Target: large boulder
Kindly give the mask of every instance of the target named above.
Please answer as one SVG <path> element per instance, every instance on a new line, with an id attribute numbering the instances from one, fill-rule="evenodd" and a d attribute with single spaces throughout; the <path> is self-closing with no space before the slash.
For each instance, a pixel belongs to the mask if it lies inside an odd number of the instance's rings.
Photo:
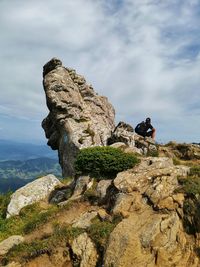
<path id="1" fill-rule="evenodd" d="M 53 58 L 44 66 L 43 73 L 43 84 L 46 95 L 47 106 L 50 112 L 46 118 L 42 121 L 42 126 L 48 139 L 48 144 L 53 149 L 58 151 L 59 159 L 63 172 L 63 176 L 70 176 L 74 175 L 74 168 L 73 164 L 78 151 L 81 148 L 93 146 L 101 146 L 107 144 L 107 140 L 110 136 L 114 128 L 114 120 L 115 112 L 113 107 L 104 96 L 100 96 L 94 91 L 92 86 L 87 84 L 85 78 L 82 76 L 77 74 L 74 70 L 64 67 L 59 59 Z"/>
<path id="2" fill-rule="evenodd" d="M 49 197 L 51 192 L 56 188 L 54 187 L 60 186 L 62 185 L 60 181 L 53 175 L 49 174 L 49 175 L 43 177 L 35 180 L 33 182 L 29 183 L 23 187 L 22 187 L 12 194 L 10 202 L 7 209 L 7 218 L 14 215 L 18 215 L 21 209 L 26 206 L 34 203 L 47 198 Z"/>

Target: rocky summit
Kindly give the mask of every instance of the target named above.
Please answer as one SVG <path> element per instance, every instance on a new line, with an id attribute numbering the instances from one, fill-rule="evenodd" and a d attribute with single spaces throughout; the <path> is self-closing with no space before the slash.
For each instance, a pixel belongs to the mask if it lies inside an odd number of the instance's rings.
<path id="1" fill-rule="evenodd" d="M 48 139 L 48 144 L 53 149 L 58 150 L 59 158 L 62 168 L 64 177 L 74 175 L 73 162 L 78 150 L 84 147 L 107 145 L 107 141 L 115 127 L 114 122 L 115 111 L 112 105 L 108 101 L 106 97 L 98 95 L 90 84 L 87 84 L 85 79 L 82 75 L 77 74 L 75 70 L 64 67 L 59 59 L 54 58 L 47 63 L 46 63 L 43 69 L 43 84 L 46 96 L 47 106 L 50 112 L 46 118 L 42 121 L 42 126 Z"/>
<path id="2" fill-rule="evenodd" d="M 43 68 L 44 86 L 49 114 L 42 124 L 51 147 L 58 150 L 59 158 L 64 175 L 69 177 L 60 180 L 52 175 L 42 177 L 26 185 L 10 195 L 0 196 L 0 266 L 15 267 L 153 267 L 200 267 L 200 245 L 199 241 L 200 225 L 200 146 L 196 144 L 179 144 L 175 142 L 171 142 L 165 145 L 158 145 L 150 138 L 144 138 L 134 133 L 133 127 L 124 122 L 119 122 L 115 127 L 114 118 L 114 109 L 105 97 L 100 96 L 93 90 L 92 86 L 87 84 L 83 76 L 78 75 L 75 71 L 64 67 L 59 59 L 53 58 Z M 83 173 L 88 162 L 88 157 L 82 157 L 83 162 L 75 176 L 77 159 L 81 153 L 90 150 L 90 168 L 86 168 L 87 173 Z M 103 153 L 100 158 L 96 158 L 99 153 Z M 101 159 L 102 165 L 97 164 Z M 111 154 L 104 154 L 110 150 Z"/>

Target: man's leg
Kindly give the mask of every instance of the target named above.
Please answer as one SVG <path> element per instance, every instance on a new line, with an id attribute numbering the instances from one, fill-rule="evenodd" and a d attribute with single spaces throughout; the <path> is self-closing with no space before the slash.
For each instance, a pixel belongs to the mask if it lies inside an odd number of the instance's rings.
<path id="1" fill-rule="evenodd" d="M 148 137 L 152 137 L 150 138 L 155 139 L 155 135 L 156 131 L 157 130 L 153 129 L 152 130 L 147 132 L 146 135 Z"/>

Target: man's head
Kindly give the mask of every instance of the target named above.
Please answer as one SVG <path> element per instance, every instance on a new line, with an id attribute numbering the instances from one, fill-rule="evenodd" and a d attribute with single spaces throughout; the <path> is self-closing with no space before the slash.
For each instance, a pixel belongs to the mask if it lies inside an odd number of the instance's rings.
<path id="1" fill-rule="evenodd" d="M 151 123 L 151 119 L 149 118 L 150 117 L 146 118 L 146 123 L 149 124 Z"/>

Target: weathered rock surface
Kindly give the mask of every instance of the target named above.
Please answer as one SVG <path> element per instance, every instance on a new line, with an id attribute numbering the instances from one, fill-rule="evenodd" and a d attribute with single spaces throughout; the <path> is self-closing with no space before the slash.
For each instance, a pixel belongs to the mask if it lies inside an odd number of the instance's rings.
<path id="1" fill-rule="evenodd" d="M 97 252 L 95 246 L 92 241 L 88 236 L 86 233 L 84 233 L 80 235 L 73 241 L 72 246 L 72 250 L 74 254 L 75 254 L 79 261 L 80 267 L 95 267 L 97 262 L 98 257 Z"/>
<path id="2" fill-rule="evenodd" d="M 194 256 L 192 251 L 188 246 L 186 237 L 183 231 L 181 222 L 176 212 L 172 212 L 171 214 L 165 214 L 157 213 L 148 207 L 144 205 L 142 212 L 133 213 L 126 219 L 119 223 L 111 234 L 108 244 L 105 256 L 105 267 L 113 266 L 118 267 L 124 267 L 122 266 L 130 267 L 134 266 L 137 267 L 146 266 L 153 267 L 158 266 L 166 267 L 175 266 L 179 267 L 186 266 L 197 266 L 197 257 Z M 196 260 L 196 264 L 192 264 L 193 261 L 195 263 Z"/>
<path id="3" fill-rule="evenodd" d="M 112 180 L 108 179 L 110 180 L 103 180 L 99 181 L 99 182 L 96 189 L 97 193 L 97 197 L 98 197 L 102 200 L 106 197 L 107 191 L 107 190 L 111 184 L 112 182 Z"/>
<path id="4" fill-rule="evenodd" d="M 50 111 L 48 116 L 43 121 L 42 126 L 48 139 L 48 144 L 53 149 L 59 151 L 59 159 L 63 172 L 63 176 L 70 176 L 74 174 L 73 162 L 77 153 L 80 148 L 92 146 L 101 146 L 107 144 L 107 140 L 114 128 L 114 109 L 108 101 L 106 97 L 100 96 L 93 90 L 92 86 L 87 84 L 84 77 L 78 74 L 73 70 L 64 67 L 59 59 L 53 58 L 44 66 L 43 73 L 44 80 L 43 81 L 44 88 L 46 95 L 47 105 Z"/>
<path id="5" fill-rule="evenodd" d="M 23 266 L 19 263 L 15 262 L 12 262 L 7 265 L 4 266 L 6 267 L 19 267 Z"/>
<path id="6" fill-rule="evenodd" d="M 22 236 L 18 235 L 13 235 L 6 239 L 1 242 L 0 243 L 0 256 L 4 255 L 15 245 L 17 245 L 23 242 L 24 240 L 24 238 Z"/>
<path id="7" fill-rule="evenodd" d="M 123 142 L 124 143 L 130 147 L 134 147 L 135 146 L 134 137 L 134 130 L 132 126 L 123 122 L 119 122 L 112 133 L 111 137 L 108 140 L 108 145 L 119 142 Z"/>
<path id="8" fill-rule="evenodd" d="M 81 228 L 84 229 L 88 228 L 91 224 L 91 220 L 95 218 L 97 215 L 97 211 L 90 211 L 92 212 L 87 212 L 83 214 L 77 219 L 73 222 L 72 226 L 75 227 Z"/>
<path id="9" fill-rule="evenodd" d="M 121 191 L 119 192 L 112 212 L 114 215 L 121 214 L 124 218 L 116 227 L 110 236 L 107 247 L 104 259 L 104 266 L 107 267 L 111 266 L 120 267 L 124 266 L 129 267 L 136 266 L 134 267 L 146 266 L 153 267 L 158 266 L 167 267 L 178 266 L 176 267 L 187 266 L 198 266 L 199 259 L 194 253 L 192 246 L 188 247 L 188 245 L 191 240 L 189 236 L 185 233 L 180 215 L 183 207 L 184 195 L 180 193 L 174 193 L 178 186 L 177 176 L 185 177 L 190 169 L 185 166 L 174 166 L 171 159 L 167 158 L 154 158 L 151 157 L 142 159 L 141 163 L 131 170 L 119 173 L 114 181 L 114 185 Z"/>
<path id="10" fill-rule="evenodd" d="M 92 187 L 94 180 L 95 179 L 92 179 L 88 176 L 81 176 L 76 180 L 75 189 L 74 187 L 73 197 L 79 196 L 80 195 Z"/>
<path id="11" fill-rule="evenodd" d="M 135 138 L 135 148 L 136 146 L 138 150 L 139 148 L 140 153 L 144 155 L 151 155 L 156 153 L 157 155 L 158 151 L 158 148 L 155 143 L 155 142 L 152 138 L 148 137 L 145 137 L 145 138 L 135 133 L 134 140 Z"/>
<path id="12" fill-rule="evenodd" d="M 21 209 L 26 206 L 34 203 L 44 199 L 48 198 L 50 194 L 55 188 L 55 187 L 60 186 L 62 185 L 60 181 L 53 175 L 47 175 L 32 182 L 19 189 L 13 194 L 12 194 L 10 202 L 7 209 L 7 218 L 14 215 L 18 215 Z"/>

